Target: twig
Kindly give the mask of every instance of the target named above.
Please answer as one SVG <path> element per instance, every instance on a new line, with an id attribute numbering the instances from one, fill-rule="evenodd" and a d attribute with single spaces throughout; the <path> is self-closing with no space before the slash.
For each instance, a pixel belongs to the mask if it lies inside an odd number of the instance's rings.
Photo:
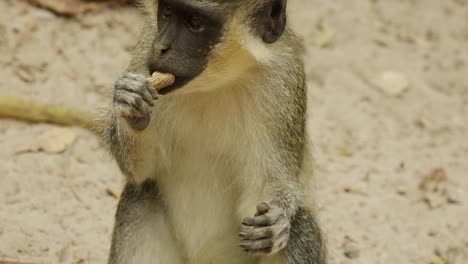
<path id="1" fill-rule="evenodd" d="M 1 258 L 0 260 L 0 264 L 40 264 L 45 262 L 43 262 L 28 261 L 15 259 L 5 258 Z"/>
<path id="2" fill-rule="evenodd" d="M 79 1 L 61 0 L 24 0 L 31 4 L 51 11 L 57 15 L 71 17 L 98 10 L 102 8 L 100 4 L 94 3 L 83 3 Z"/>

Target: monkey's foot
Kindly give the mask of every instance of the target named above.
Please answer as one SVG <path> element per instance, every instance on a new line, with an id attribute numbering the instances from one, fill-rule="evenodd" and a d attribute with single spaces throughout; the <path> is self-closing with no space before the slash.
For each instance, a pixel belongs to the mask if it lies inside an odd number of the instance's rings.
<path id="1" fill-rule="evenodd" d="M 257 212 L 254 217 L 248 217 L 244 218 L 239 235 L 243 240 L 241 241 L 240 246 L 248 253 L 259 255 L 274 254 L 280 251 L 286 247 L 289 237 L 290 225 L 290 221 L 283 209 L 277 206 L 270 205 L 266 203 L 263 203 L 257 206 Z"/>

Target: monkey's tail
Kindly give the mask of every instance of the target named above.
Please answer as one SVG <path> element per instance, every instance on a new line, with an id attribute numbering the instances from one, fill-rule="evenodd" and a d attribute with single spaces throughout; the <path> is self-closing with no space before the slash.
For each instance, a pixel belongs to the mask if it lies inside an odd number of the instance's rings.
<path id="1" fill-rule="evenodd" d="M 65 106 L 44 104 L 35 101 L 14 97 L 4 96 L 0 96 L 0 118 L 7 118 L 34 123 L 48 123 L 67 126 L 79 126 L 89 130 L 96 134 L 99 133 L 97 124 L 95 118 L 92 114 L 64 107 Z"/>

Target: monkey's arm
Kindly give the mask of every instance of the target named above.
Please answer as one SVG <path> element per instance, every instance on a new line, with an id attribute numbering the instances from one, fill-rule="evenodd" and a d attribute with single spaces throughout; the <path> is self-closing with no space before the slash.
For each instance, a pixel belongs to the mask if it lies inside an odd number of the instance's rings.
<path id="1" fill-rule="evenodd" d="M 103 122 L 102 134 L 105 142 L 109 147 L 123 173 L 128 177 L 139 182 L 146 180 L 154 172 L 152 166 L 153 162 L 144 159 L 153 158 L 154 160 L 154 155 L 147 155 L 156 149 L 155 140 L 144 140 L 148 137 L 154 136 L 154 130 L 155 126 L 150 126 L 150 118 L 155 101 L 158 96 L 157 92 L 151 87 L 146 78 L 149 74 L 146 59 L 150 51 L 152 41 L 150 31 L 150 25 L 146 24 L 143 29 L 130 64 L 125 74 L 116 83 L 114 88 L 112 105 L 106 113 Z"/>
<path id="2" fill-rule="evenodd" d="M 147 159 L 151 158 L 154 159 L 156 151 L 156 140 L 147 140 L 148 137 L 155 134 L 155 127 L 150 125 L 144 131 L 137 128 L 140 124 L 135 118 L 148 115 L 152 107 L 142 102 L 143 99 L 138 100 L 134 98 L 140 98 L 137 93 L 132 94 L 124 90 L 121 95 L 117 95 L 121 92 L 115 92 L 114 101 L 105 116 L 102 131 L 102 136 L 111 153 L 114 157 L 124 175 L 137 182 L 141 182 L 151 177 L 154 172 L 154 162 Z M 139 101 L 140 107 L 131 103 Z"/>
<path id="3" fill-rule="evenodd" d="M 299 171 L 301 165 L 299 163 L 292 165 L 298 169 L 289 168 L 283 173 L 278 177 L 271 176 L 269 181 L 271 185 L 270 189 L 271 197 L 269 203 L 273 206 L 281 208 L 286 217 L 290 219 L 294 216 L 300 203 L 303 199 L 297 180 Z M 287 164 L 281 164 L 286 167 L 291 166 L 291 163 Z"/>
<path id="4" fill-rule="evenodd" d="M 257 206 L 257 210 L 254 216 L 244 218 L 241 225 L 240 237 L 243 239 L 240 245 L 246 252 L 257 254 L 274 254 L 280 251 L 286 247 L 288 242 L 292 219 L 294 218 L 303 199 L 301 190 L 298 186 L 297 178 L 298 176 L 296 172 L 290 168 L 291 164 L 284 164 L 279 165 L 288 169 L 283 172 L 277 171 L 274 176 L 269 174 L 266 181 L 267 185 L 267 194 L 264 202 Z M 251 192 L 247 188 L 246 192 Z"/>
<path id="5" fill-rule="evenodd" d="M 256 254 L 268 254 L 269 256 L 262 259 L 261 264 L 273 263 L 270 257 L 281 259 L 288 259 L 283 263 L 307 263 L 326 264 L 326 248 L 323 236 L 316 216 L 314 212 L 314 206 L 309 193 L 304 193 L 299 183 L 304 183 L 310 181 L 303 178 L 301 181 L 292 180 L 289 185 L 287 181 L 283 181 L 283 184 L 273 188 L 273 196 L 270 203 L 260 204 L 257 208 L 256 217 L 262 217 L 253 225 L 249 226 L 243 225 L 241 229 L 241 234 L 250 235 L 241 242 L 241 246 L 249 252 Z M 300 165 L 299 177 L 311 177 L 312 161 L 307 149 L 305 146 L 303 162 Z M 284 249 L 284 254 L 274 254 L 279 252 Z M 285 167 L 289 164 L 283 164 Z M 284 215 L 292 215 L 289 217 Z"/>
<path id="6" fill-rule="evenodd" d="M 150 74 L 148 67 L 148 57 L 150 56 L 151 46 L 153 42 L 154 37 L 151 29 L 155 27 L 150 21 L 146 21 L 144 25 L 142 30 L 139 36 L 138 41 L 134 49 L 133 55 L 129 65 L 127 69 L 127 72 L 144 75 L 145 76 L 149 76 Z"/>
<path id="7" fill-rule="evenodd" d="M 269 109 L 275 109 L 268 118 L 270 120 L 268 129 L 271 137 L 271 145 L 273 149 L 267 153 L 265 168 L 265 186 L 268 194 L 263 203 L 257 206 L 257 211 L 254 217 L 246 217 L 242 224 L 240 236 L 244 239 L 240 245 L 247 251 L 253 253 L 275 253 L 285 248 L 288 241 L 291 221 L 295 216 L 304 199 L 302 191 L 299 185 L 299 177 L 302 172 L 305 149 L 306 135 L 305 131 L 306 107 L 307 103 L 305 85 L 302 67 L 289 72 L 289 76 L 296 76 L 296 78 L 284 78 L 282 96 L 274 97 L 277 101 L 273 102 Z M 302 66 L 299 61 L 297 65 Z"/>

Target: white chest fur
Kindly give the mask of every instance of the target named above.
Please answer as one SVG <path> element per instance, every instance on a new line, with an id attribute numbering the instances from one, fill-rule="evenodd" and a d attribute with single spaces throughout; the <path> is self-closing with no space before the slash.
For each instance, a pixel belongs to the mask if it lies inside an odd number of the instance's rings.
<path id="1" fill-rule="evenodd" d="M 222 89 L 222 91 L 161 100 L 154 110 L 152 125 L 158 137 L 158 157 L 155 176 L 161 191 L 162 197 L 167 205 L 169 220 L 175 228 L 174 232 L 178 241 L 182 241 L 190 263 L 224 263 L 229 264 L 254 263 L 255 259 L 243 254 L 238 246 L 239 240 L 237 235 L 241 221 L 238 214 L 242 186 L 247 179 L 256 177 L 261 167 L 261 153 L 266 152 L 265 135 L 262 130 L 257 107 L 253 101 L 246 98 L 247 92 Z"/>

